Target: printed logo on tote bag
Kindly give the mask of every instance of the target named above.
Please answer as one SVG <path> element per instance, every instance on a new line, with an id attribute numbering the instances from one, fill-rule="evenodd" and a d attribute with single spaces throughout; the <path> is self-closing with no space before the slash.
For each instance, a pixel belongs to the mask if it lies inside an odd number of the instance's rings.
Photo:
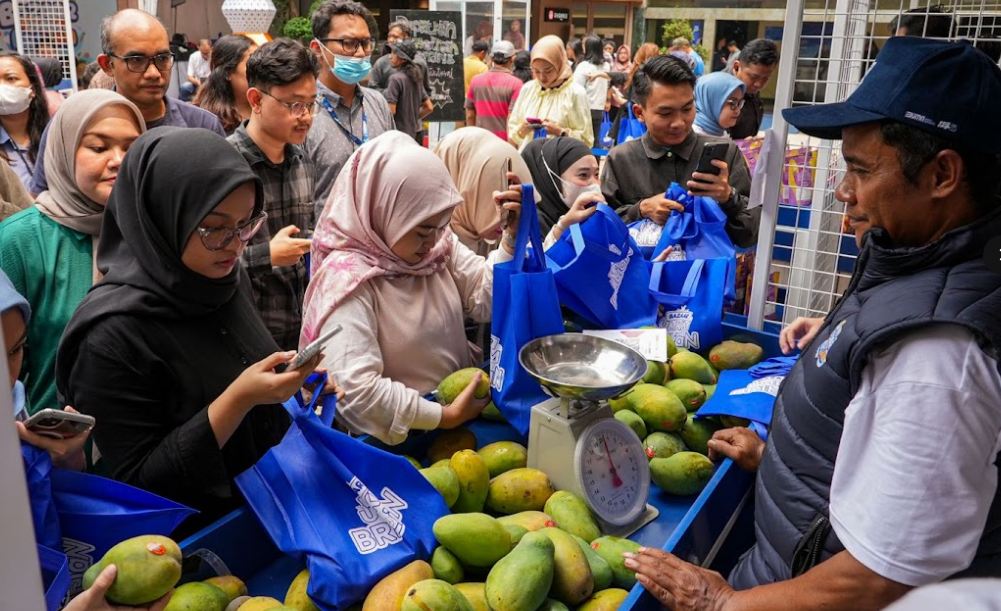
<path id="1" fill-rule="evenodd" d="M 504 350 L 499 338 L 495 335 L 491 335 L 490 374 L 491 385 L 493 389 L 499 392 L 503 389 L 505 370 L 500 364 L 501 358 Z"/>
<path id="2" fill-rule="evenodd" d="M 381 499 L 372 493 L 358 477 L 354 477 L 348 483 L 351 489 L 356 492 L 356 511 L 365 526 L 348 530 L 349 534 L 359 554 L 369 554 L 396 544 L 402 542 L 406 527 L 403 521 L 402 511 L 408 508 L 407 502 L 388 487 L 383 487 Z"/>

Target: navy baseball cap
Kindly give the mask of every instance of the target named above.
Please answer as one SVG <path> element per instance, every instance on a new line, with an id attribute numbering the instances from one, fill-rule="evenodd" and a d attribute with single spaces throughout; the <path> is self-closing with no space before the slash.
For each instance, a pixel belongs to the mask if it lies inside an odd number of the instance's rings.
<path id="1" fill-rule="evenodd" d="M 976 151 L 1001 154 L 1001 69 L 985 54 L 966 42 L 946 42 L 907 36 L 890 38 L 857 89 L 843 102 L 791 108 L 782 110 L 785 120 L 807 135 L 828 139 L 841 139 L 841 128 L 866 123 L 890 120 L 909 125 L 945 138 Z"/>

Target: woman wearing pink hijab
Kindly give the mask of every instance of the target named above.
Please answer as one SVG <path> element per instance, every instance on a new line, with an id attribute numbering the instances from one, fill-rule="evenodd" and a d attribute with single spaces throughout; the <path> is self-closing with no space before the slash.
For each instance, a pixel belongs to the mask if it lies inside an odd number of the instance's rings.
<path id="1" fill-rule="evenodd" d="M 483 259 L 461 243 L 449 226 L 453 209 L 463 202 L 442 161 L 403 133 L 388 132 L 356 150 L 335 183 L 314 232 L 312 251 L 313 276 L 308 288 L 300 346 L 305 345 L 339 324 L 343 331 L 326 347 L 323 365 L 344 389 L 345 397 L 338 407 L 339 421 L 354 433 L 368 433 L 388 444 L 402 443 L 411 429 L 453 428 L 477 416 L 487 402 L 472 397 L 476 380 L 452 403 L 445 406 L 423 398 L 449 373 L 477 364 L 478 354 L 465 337 L 464 317 L 483 323 L 491 318 L 493 263 L 511 259 L 517 222 L 504 232 L 499 248 Z M 520 194 L 515 189 L 498 195 L 505 208 L 517 212 Z"/>

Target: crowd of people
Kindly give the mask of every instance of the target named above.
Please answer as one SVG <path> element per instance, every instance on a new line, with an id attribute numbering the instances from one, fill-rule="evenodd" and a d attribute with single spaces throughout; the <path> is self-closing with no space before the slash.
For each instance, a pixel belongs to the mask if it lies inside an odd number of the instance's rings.
<path id="1" fill-rule="evenodd" d="M 134 8 L 120 11 L 102 22 L 100 66 L 87 90 L 53 100 L 51 66 L 9 52 L 0 56 L 0 306 L 17 419 L 50 408 L 93 415 L 94 430 L 61 440 L 39 436 L 18 422 L 21 440 L 47 450 L 60 467 L 95 470 L 201 510 L 190 528 L 214 519 L 241 503 L 233 480 L 281 439 L 290 422 L 279 407 L 317 368 L 330 374 L 339 397 L 337 427 L 397 445 L 413 430 L 451 429 L 477 417 L 488 401 L 474 396 L 477 379 L 448 405 L 428 398 L 440 380 L 455 370 L 482 364 L 492 306 L 493 266 L 513 258 L 523 184 L 532 183 L 546 249 L 605 201 L 627 222 L 646 219 L 660 225 L 683 205 L 664 196 L 670 182 L 718 202 L 734 245 L 756 245 L 761 208 L 748 208 L 751 172 L 735 140 L 757 134 L 765 117 L 761 95 L 779 60 L 775 43 L 764 39 L 719 46 L 708 67 L 684 38 L 665 50 L 650 42 L 631 50 L 593 35 L 569 41 L 548 35 L 527 46 L 519 24 L 499 41 L 471 35 L 465 60 L 466 123 L 427 149 L 423 121 L 432 110 L 427 65 L 406 22 L 391 23 L 382 53 L 372 65 L 376 34 L 370 10 L 354 0 L 327 0 L 315 8 L 309 45 L 282 38 L 260 45 L 239 34 L 201 41 L 190 57 L 180 99 L 166 95 L 175 56 L 167 31 L 155 17 Z M 972 178 L 973 169 L 998 177 L 995 147 L 964 131 L 960 143 L 921 140 L 919 126 L 887 127 L 897 116 L 863 109 L 851 117 L 793 112 L 788 119 L 808 134 L 844 139 L 849 174 L 839 189 L 860 244 L 873 226 L 889 230 L 915 266 L 897 269 L 889 241 L 872 255 L 909 284 L 931 259 L 913 253 L 982 216 L 996 227 L 996 181 Z M 853 506 L 866 492 L 832 475 L 835 449 L 801 421 L 780 422 L 767 448 L 741 433 L 719 438 L 713 450 L 759 472 L 759 495 L 801 530 L 814 518 L 780 490 L 808 487 L 798 471 L 825 480 L 835 530 L 845 545 L 804 575 L 819 605 L 859 591 L 823 587 L 847 576 L 876 589 L 873 600 L 891 600 L 930 577 L 940 578 L 998 550 L 976 551 L 980 533 L 944 557 L 895 568 L 881 555 L 886 539 Z M 963 365 L 963 379 L 980 379 L 986 397 L 1001 397 L 995 362 L 976 347 L 975 337 L 997 346 L 996 294 L 979 279 L 954 288 L 942 277 L 937 293 L 957 304 L 942 315 L 965 326 L 963 338 L 901 334 L 903 357 L 872 356 L 884 369 L 852 369 L 852 389 L 907 384 L 914 378 L 895 362 L 918 363 L 922 354 L 945 351 Z M 664 604 L 736 597 L 716 576 L 650 551 L 631 557 L 629 565 Z M 744 588 L 790 579 L 787 524 L 760 517 L 759 544 L 730 580 Z M 859 431 L 881 426 L 843 408 L 871 399 L 848 392 L 848 370 L 866 363 L 833 351 L 845 439 L 863 455 L 880 452 Z M 613 136 L 623 117 L 626 108 L 645 126 L 646 135 L 597 152 L 608 112 Z M 801 348 L 817 334 L 834 342 L 841 330 L 819 320 L 796 322 L 782 339 Z M 829 405 L 816 378 L 779 397 L 780 409 Z M 850 331 L 856 346 L 886 326 L 940 315 L 904 309 Z M 303 367 L 284 370 L 295 352 L 337 327 L 340 335 Z M 996 471 L 949 455 L 969 470 L 939 484 L 942 490 L 961 491 L 970 474 L 996 479 Z M 985 447 L 1001 433 L 1001 421 L 985 405 L 985 439 L 972 439 L 976 421 L 966 420 L 968 444 Z M 920 227 L 878 201 L 906 197 L 928 214 Z M 887 282 L 866 276 L 871 292 L 857 292 L 837 323 L 876 299 Z M 879 469 L 838 457 L 840 462 L 891 486 L 903 463 Z M 699 153 L 708 142 L 726 144 L 715 174 L 698 171 Z M 994 487 L 971 497 L 963 515 L 984 523 Z M 867 172 L 896 156 L 899 179 L 874 185 Z M 941 256 L 958 267 L 972 237 L 962 233 Z M 949 53 L 889 44 L 885 64 L 892 70 L 895 55 Z M 997 75 L 976 64 L 978 83 L 997 92 Z M 939 540 L 928 535 L 907 549 L 918 559 Z M 934 394 L 945 404 L 966 390 L 938 385 Z M 901 390 L 897 405 L 921 403 L 915 392 Z M 820 466 L 808 466 L 812 446 L 827 452 Z M 777 602 L 781 590 L 771 590 L 747 600 Z M 959 213 L 935 207 L 948 199 Z"/>

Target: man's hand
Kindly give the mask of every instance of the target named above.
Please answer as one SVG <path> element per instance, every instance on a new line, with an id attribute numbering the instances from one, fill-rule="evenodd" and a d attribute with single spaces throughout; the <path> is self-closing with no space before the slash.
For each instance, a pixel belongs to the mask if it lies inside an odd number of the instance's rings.
<path id="1" fill-rule="evenodd" d="M 269 244 L 271 263 L 275 267 L 285 267 L 295 265 L 303 256 L 309 252 L 311 245 L 311 239 L 299 239 L 290 237 L 300 231 L 296 226 L 291 225 L 283 228 L 272 238 Z"/>
<path id="2" fill-rule="evenodd" d="M 716 431 L 708 442 L 709 458 L 715 462 L 725 457 L 731 458 L 741 469 L 755 473 L 761 462 L 766 443 L 753 431 L 745 427 L 736 427 Z"/>
<path id="3" fill-rule="evenodd" d="M 640 548 L 637 554 L 625 553 L 625 566 L 636 573 L 637 579 L 663 606 L 674 611 L 720 611 L 735 592 L 718 572 L 710 571 L 683 561 L 668 553 L 656 549 Z"/>
<path id="4" fill-rule="evenodd" d="M 666 198 L 664 194 L 659 194 L 640 201 L 639 204 L 640 216 L 648 219 L 659 225 L 664 225 L 671 211 L 675 211 L 684 212 L 684 206 L 680 203 Z"/>
<path id="5" fill-rule="evenodd" d="M 708 196 L 721 203 L 731 200 L 733 189 L 728 182 L 729 174 L 727 163 L 715 159 L 710 163 L 720 169 L 719 175 L 695 172 L 691 175 L 693 179 L 688 181 L 689 194 L 699 196 Z"/>
<path id="6" fill-rule="evenodd" d="M 798 317 L 791 323 L 780 331 L 779 344 L 783 354 L 788 354 L 797 349 L 802 350 L 812 341 L 819 331 L 825 318 L 820 318 Z"/>

